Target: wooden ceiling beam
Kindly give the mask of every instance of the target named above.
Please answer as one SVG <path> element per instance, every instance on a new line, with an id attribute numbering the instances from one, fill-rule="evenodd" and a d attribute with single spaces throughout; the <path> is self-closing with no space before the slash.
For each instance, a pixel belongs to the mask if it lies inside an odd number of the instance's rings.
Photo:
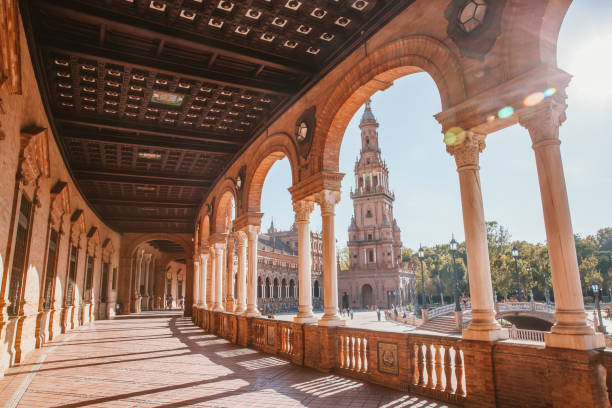
<path id="1" fill-rule="evenodd" d="M 112 223 L 116 222 L 143 223 L 147 224 L 154 223 L 159 223 L 166 222 L 170 223 L 193 224 L 194 222 L 193 218 L 185 217 L 169 217 L 163 218 L 147 216 L 138 217 L 138 216 L 121 217 L 105 216 L 104 220 Z"/>
<path id="2" fill-rule="evenodd" d="M 220 55 L 258 65 L 265 65 L 275 69 L 304 76 L 311 76 L 315 73 L 308 68 L 290 62 L 284 58 L 282 63 L 280 57 L 270 55 L 265 58 L 254 55 L 253 51 L 247 49 L 233 50 L 225 44 L 218 46 L 211 44 L 211 40 L 190 33 L 186 33 L 163 26 L 154 24 L 141 20 L 124 16 L 105 9 L 96 8 L 91 4 L 79 4 L 73 1 L 58 0 L 52 2 L 42 1 L 36 1 L 35 5 L 52 12 L 53 14 L 84 23 L 95 25 L 106 24 L 107 30 L 112 30 L 154 41 L 163 40 L 167 43 L 174 44 L 202 52 Z M 96 14 L 90 14 L 94 9 Z"/>
<path id="3" fill-rule="evenodd" d="M 173 131 L 172 129 L 164 130 L 158 126 L 154 126 L 142 124 L 137 124 L 123 123 L 116 120 L 104 120 L 96 116 L 86 117 L 83 116 L 82 119 L 76 119 L 72 116 L 64 114 L 58 112 L 54 112 L 54 117 L 56 122 L 62 124 L 67 124 L 113 130 L 117 131 L 135 133 L 143 135 L 151 135 L 186 140 L 202 142 L 216 143 L 242 147 L 246 141 L 222 136 L 213 136 L 209 134 L 194 131 L 182 130 Z"/>
<path id="4" fill-rule="evenodd" d="M 212 186 L 212 180 L 208 180 L 197 178 L 182 177 L 169 175 L 165 174 L 145 173 L 113 171 L 97 169 L 98 170 L 75 168 L 73 168 L 73 172 L 77 177 L 82 176 L 88 177 L 93 176 L 101 176 L 120 177 L 128 179 L 139 179 L 157 181 L 175 181 L 179 183 L 187 183 L 199 186 Z"/>
<path id="5" fill-rule="evenodd" d="M 199 208 L 199 202 L 178 202 L 170 201 L 140 200 L 128 200 L 123 198 L 119 199 L 107 198 L 89 198 L 89 201 L 95 205 L 113 205 L 127 207 L 144 207 L 167 208 L 180 208 L 195 209 Z"/>
<path id="6" fill-rule="evenodd" d="M 166 178 L 146 177 L 141 175 L 137 175 L 129 173 L 117 173 L 93 171 L 72 171 L 78 181 L 81 182 L 85 181 L 102 182 L 145 185 L 158 186 L 187 187 L 201 188 L 206 190 L 212 186 L 212 182 L 208 181 L 201 181 L 197 180 L 193 181 L 189 180 L 182 180 Z"/>
<path id="7" fill-rule="evenodd" d="M 145 139 L 134 137 L 130 137 L 116 133 L 99 132 L 93 133 L 82 133 L 75 130 L 68 130 L 64 129 L 61 134 L 62 138 L 80 141 L 99 143 L 106 143 L 117 144 L 139 148 L 164 149 L 175 151 L 198 152 L 203 152 L 212 156 L 219 155 L 233 155 L 239 150 L 234 147 L 226 145 L 220 145 L 192 143 L 191 144 L 180 141 L 166 141 L 158 139 L 153 140 L 149 138 Z"/>

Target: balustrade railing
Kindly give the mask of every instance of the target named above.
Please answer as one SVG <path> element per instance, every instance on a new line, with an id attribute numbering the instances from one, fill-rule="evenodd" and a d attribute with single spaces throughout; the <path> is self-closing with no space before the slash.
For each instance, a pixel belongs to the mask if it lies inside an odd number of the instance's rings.
<path id="1" fill-rule="evenodd" d="M 281 324 L 280 327 L 280 352 L 289 356 L 293 356 L 295 351 L 294 342 L 294 332 L 293 328 L 289 325 Z"/>
<path id="2" fill-rule="evenodd" d="M 428 319 L 432 319 L 436 317 L 445 315 L 454 312 L 455 308 L 454 302 L 453 304 L 449 304 L 447 305 L 434 308 L 428 310 Z"/>
<path id="3" fill-rule="evenodd" d="M 255 348 L 261 349 L 265 346 L 266 338 L 266 326 L 264 322 L 255 318 L 252 324 L 252 330 L 253 334 L 252 338 L 252 342 Z"/>
<path id="4" fill-rule="evenodd" d="M 367 338 L 367 332 L 347 329 L 338 330 L 337 338 L 338 342 L 337 362 L 340 369 L 363 374 L 368 373 L 369 367 L 368 357 L 369 351 L 369 342 Z"/>
<path id="5" fill-rule="evenodd" d="M 463 399 L 466 395 L 464 361 L 464 357 L 458 342 L 446 339 L 416 336 L 412 338 L 411 349 L 412 366 L 414 370 L 413 386 L 429 391 L 431 396 L 440 393 L 444 396 L 449 397 L 458 401 Z"/>
<path id="6" fill-rule="evenodd" d="M 509 330 L 509 338 L 517 340 L 537 342 L 544 343 L 545 340 L 544 335 L 544 331 L 521 329 L 517 328 L 513 325 Z"/>

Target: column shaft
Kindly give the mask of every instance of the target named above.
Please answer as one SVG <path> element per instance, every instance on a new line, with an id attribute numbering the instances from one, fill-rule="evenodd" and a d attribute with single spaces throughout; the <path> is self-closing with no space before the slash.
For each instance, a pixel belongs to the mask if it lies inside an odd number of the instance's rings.
<path id="1" fill-rule="evenodd" d="M 335 219 L 335 207 L 340 199 L 340 191 L 324 190 L 317 194 L 317 201 L 321 207 L 322 223 L 323 256 L 324 294 L 324 314 L 318 322 L 319 325 L 328 326 L 340 326 L 345 325 L 345 321 L 341 319 L 338 313 L 338 292 L 336 254 Z"/>
<path id="2" fill-rule="evenodd" d="M 463 331 L 463 338 L 488 341 L 508 338 L 507 330 L 503 330 L 495 319 L 495 312 L 492 297 L 492 289 L 490 267 L 484 212 L 479 174 L 479 154 L 485 148 L 484 136 L 467 132 L 463 143 L 447 147 L 448 152 L 455 157 L 459 177 L 467 256 L 473 319 L 468 329 Z"/>
<path id="3" fill-rule="evenodd" d="M 236 309 L 235 311 L 237 314 L 242 313 L 246 310 L 246 285 L 247 273 L 247 235 L 243 232 L 240 231 L 236 233 L 236 238 L 238 242 L 238 255 L 237 298 Z"/>
<path id="4" fill-rule="evenodd" d="M 235 304 L 234 293 L 234 276 L 235 272 L 234 267 L 234 239 L 231 235 L 228 237 L 227 254 L 227 261 L 226 276 L 227 280 L 226 291 L 226 311 L 234 313 Z"/>
<path id="5" fill-rule="evenodd" d="M 207 295 L 206 291 L 207 287 L 208 260 L 209 254 L 207 253 L 201 253 L 200 256 L 200 272 L 198 277 L 199 285 L 199 290 L 198 305 L 200 308 L 207 309 Z"/>
<path id="6" fill-rule="evenodd" d="M 298 232 L 298 280 L 300 289 L 299 296 L 298 313 L 294 320 L 297 323 L 308 323 L 315 322 L 316 318 L 313 313 L 312 309 L 311 284 L 311 251 L 310 228 L 310 215 L 314 209 L 314 203 L 306 201 L 300 201 L 293 204 L 296 215 L 296 220 Z"/>
<path id="7" fill-rule="evenodd" d="M 603 333 L 597 333 L 588 325 L 583 300 L 572 224 L 560 150 L 559 127 L 565 119 L 564 93 L 560 92 L 554 97 L 519 115 L 519 121 L 529 132 L 533 143 L 541 196 L 556 308 L 556 323 L 545 337 L 546 345 L 551 347 L 587 350 L 606 347 Z"/>
<path id="8" fill-rule="evenodd" d="M 207 303 L 208 310 L 213 310 L 214 306 L 216 302 L 216 290 L 215 292 L 216 284 L 216 279 L 217 269 L 216 256 L 215 249 L 211 247 L 210 252 L 210 265 L 211 269 L 210 274 L 211 279 L 210 282 L 210 297 Z"/>
<path id="9" fill-rule="evenodd" d="M 215 244 L 216 264 L 215 295 L 215 299 L 213 307 L 215 311 L 224 311 L 223 302 L 223 282 L 224 264 L 224 260 L 225 244 Z"/>
<path id="10" fill-rule="evenodd" d="M 249 317 L 261 315 L 257 307 L 257 250 L 258 242 L 259 226 L 251 225 L 246 228 L 246 230 L 248 237 L 248 263 L 247 286 L 247 308 L 245 315 Z"/>

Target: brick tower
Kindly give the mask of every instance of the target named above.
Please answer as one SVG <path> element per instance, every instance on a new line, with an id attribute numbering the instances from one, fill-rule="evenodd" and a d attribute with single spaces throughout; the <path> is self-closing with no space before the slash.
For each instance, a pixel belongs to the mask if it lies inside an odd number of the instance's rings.
<path id="1" fill-rule="evenodd" d="M 386 308 L 393 304 L 405 303 L 409 285 L 408 274 L 402 271 L 400 230 L 393 215 L 394 194 L 389 187 L 389 171 L 381 156 L 381 151 L 379 146 L 378 123 L 371 110 L 371 102 L 367 101 L 360 123 L 362 148 L 354 169 L 356 190 L 350 193 L 354 208 L 354 212 L 348 232 L 349 270 L 340 272 L 339 288 L 342 307 L 366 307 L 372 305 Z"/>

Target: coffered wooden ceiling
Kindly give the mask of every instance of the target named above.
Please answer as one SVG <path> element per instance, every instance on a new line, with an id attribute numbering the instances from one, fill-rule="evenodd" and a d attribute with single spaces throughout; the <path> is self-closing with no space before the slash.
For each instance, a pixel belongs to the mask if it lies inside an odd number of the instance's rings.
<path id="1" fill-rule="evenodd" d="M 22 0 L 21 8 L 39 84 L 58 144 L 80 190 L 102 218 L 119 232 L 192 232 L 198 207 L 215 181 L 242 148 L 332 68 L 413 0 L 116 0 Z"/>

